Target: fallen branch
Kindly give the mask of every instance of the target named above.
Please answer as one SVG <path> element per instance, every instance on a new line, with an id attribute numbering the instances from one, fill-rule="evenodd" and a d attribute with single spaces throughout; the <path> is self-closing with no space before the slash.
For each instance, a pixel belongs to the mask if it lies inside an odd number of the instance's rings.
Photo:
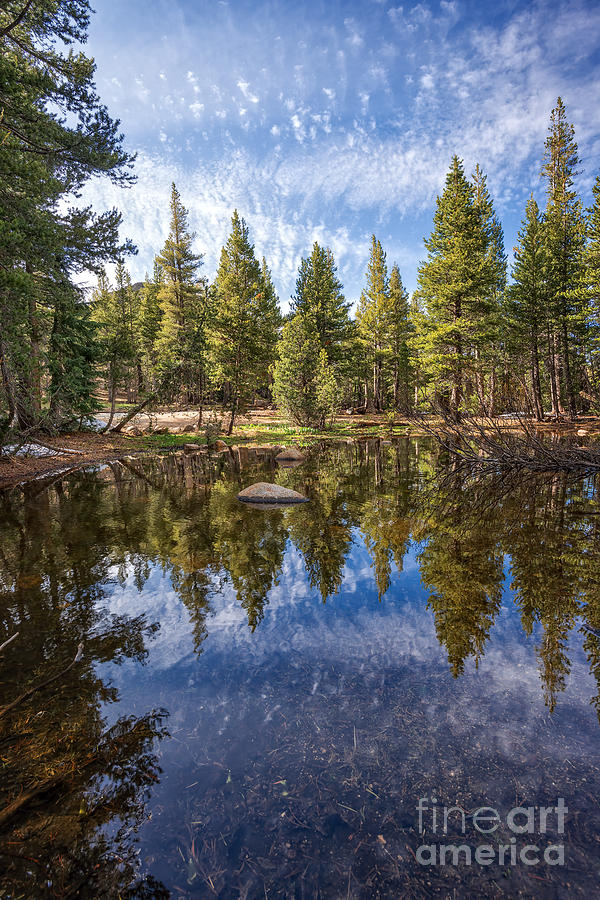
<path id="1" fill-rule="evenodd" d="M 519 424 L 520 434 L 508 433 L 502 430 L 497 421 L 488 416 L 478 416 L 462 415 L 460 422 L 455 422 L 441 410 L 437 414 L 443 419 L 441 424 L 430 423 L 424 415 L 413 415 L 411 420 L 435 439 L 444 450 L 471 465 L 493 467 L 502 467 L 535 471 L 582 470 L 592 471 L 600 470 L 600 448 L 596 449 L 575 446 L 572 442 L 565 440 L 551 446 L 539 436 L 531 425 L 518 412 L 513 415 Z"/>
<path id="2" fill-rule="evenodd" d="M 120 433 L 125 425 L 130 421 L 152 402 L 158 399 L 158 393 L 154 392 L 127 414 L 114 426 L 110 429 L 111 433 Z"/>
<path id="3" fill-rule="evenodd" d="M 19 633 L 20 632 L 17 632 L 1 644 L 0 645 L 0 652 L 4 650 L 10 643 L 18 637 Z"/>
<path id="4" fill-rule="evenodd" d="M 85 452 L 80 450 L 69 448 L 51 446 L 41 441 L 37 438 L 31 438 L 31 437 L 27 439 L 31 443 L 35 444 L 44 448 L 52 451 L 56 453 L 75 454 L 82 454 Z"/>

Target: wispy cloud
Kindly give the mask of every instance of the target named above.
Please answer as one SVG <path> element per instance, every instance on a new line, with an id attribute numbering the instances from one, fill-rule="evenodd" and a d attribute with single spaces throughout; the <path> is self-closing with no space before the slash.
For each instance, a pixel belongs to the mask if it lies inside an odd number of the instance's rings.
<path id="1" fill-rule="evenodd" d="M 561 93 L 574 122 L 585 166 L 580 185 L 587 191 L 599 165 L 600 143 L 600 69 L 596 55 L 600 8 L 593 0 L 539 1 L 510 11 L 500 7 L 493 27 L 484 9 L 461 0 L 444 0 L 439 4 L 346 4 L 343 16 L 334 3 L 307 15 L 303 5 L 256 8 L 251 16 L 236 4 L 217 6 L 208 21 L 189 0 L 173 0 L 166 18 L 140 0 L 132 0 L 125 21 L 116 8 L 112 22 L 105 11 L 96 17 L 92 40 L 101 94 L 121 119 L 132 148 L 139 151 L 137 187 L 123 195 L 97 181 L 89 190 L 97 203 L 123 208 L 125 232 L 137 241 L 141 252 L 131 266 L 141 275 L 164 239 L 168 217 L 168 185 L 175 179 L 191 212 L 210 277 L 234 206 L 249 219 L 258 247 L 272 265 L 283 300 L 292 292 L 297 263 L 317 234 L 334 248 L 349 297 L 359 296 L 370 231 L 384 236 L 389 258 L 404 261 L 406 282 L 412 287 L 423 234 L 429 231 L 434 204 L 453 153 L 463 156 L 468 173 L 478 161 L 487 173 L 511 246 L 528 193 L 540 188 L 538 175 L 550 108 Z"/>

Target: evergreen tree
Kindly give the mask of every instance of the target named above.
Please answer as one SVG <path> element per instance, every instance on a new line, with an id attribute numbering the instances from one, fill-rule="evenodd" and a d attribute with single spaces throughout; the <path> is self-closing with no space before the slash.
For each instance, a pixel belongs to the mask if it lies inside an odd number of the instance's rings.
<path id="1" fill-rule="evenodd" d="M 146 277 L 138 297 L 137 323 L 136 327 L 138 338 L 138 342 L 144 385 L 153 388 L 157 387 L 155 377 L 158 367 L 157 343 L 161 328 L 162 316 L 162 310 L 159 299 L 161 284 L 161 272 L 160 267 L 155 259 L 153 279 Z"/>
<path id="2" fill-rule="evenodd" d="M 334 371 L 321 344 L 314 320 L 310 314 L 296 313 L 284 326 L 279 348 L 279 357 L 274 367 L 274 392 L 276 400 L 294 422 L 302 426 L 313 426 L 322 428 L 333 415 L 337 405 L 338 390 Z"/>
<path id="3" fill-rule="evenodd" d="M 547 302 L 545 276 L 545 267 L 546 255 L 543 237 L 543 226 L 540 218 L 538 205 L 532 195 L 527 204 L 525 217 L 518 235 L 518 244 L 514 251 L 514 263 L 512 271 L 513 283 L 510 290 L 510 301 L 509 308 L 511 333 L 517 354 L 523 352 L 529 357 L 529 376 L 534 416 L 537 421 L 542 421 L 544 416 L 540 368 L 540 341 L 544 334 L 547 321 Z"/>
<path id="4" fill-rule="evenodd" d="M 64 197 L 76 195 L 91 175 L 106 174 L 114 184 L 129 184 L 131 159 L 122 149 L 122 136 L 97 97 L 93 80 L 95 63 L 81 52 L 63 51 L 64 44 L 84 44 L 89 22 L 89 4 L 83 0 L 17 4 L 11 0 L 0 9 L 0 264 L 3 274 L 0 289 L 0 318 L 4 326 L 0 341 L 2 387 L 9 420 L 15 417 L 21 428 L 60 425 L 55 416 L 89 415 L 94 372 L 93 341 L 85 348 L 81 342 L 90 337 L 89 316 L 82 293 L 72 286 L 72 275 L 86 271 L 98 272 L 104 260 L 115 260 L 132 249 L 130 243 L 120 244 L 118 234 L 120 217 L 116 210 L 97 216 L 88 208 L 67 208 Z M 66 403 L 77 403 L 71 410 Z"/>
<path id="5" fill-rule="evenodd" d="M 547 256 L 548 301 L 551 319 L 549 327 L 550 379 L 553 415 L 557 416 L 565 413 L 564 398 L 571 418 L 577 415 L 576 387 L 577 371 L 577 354 L 583 343 L 587 313 L 585 298 L 580 290 L 585 239 L 585 224 L 581 202 L 574 188 L 574 180 L 580 160 L 573 126 L 567 122 L 565 106 L 559 96 L 556 107 L 552 111 L 548 137 L 546 141 L 542 174 L 546 180 L 547 204 L 544 221 L 544 232 Z"/>
<path id="6" fill-rule="evenodd" d="M 111 426 L 114 416 L 117 395 L 128 379 L 135 356 L 132 321 L 132 296 L 130 277 L 122 262 L 118 262 L 115 273 L 117 285 L 115 290 L 112 289 L 105 274 L 101 273 L 98 280 L 98 285 L 92 297 L 91 314 L 95 325 L 100 348 L 100 361 L 108 390 L 108 398 L 111 404 L 109 419 L 105 431 Z"/>
<path id="7" fill-rule="evenodd" d="M 357 310 L 357 321 L 358 337 L 366 370 L 371 375 L 370 386 L 368 376 L 365 381 L 365 401 L 368 409 L 380 411 L 384 408 L 384 366 L 388 344 L 388 337 L 391 323 L 390 292 L 385 253 L 379 241 L 372 234 L 371 253 L 366 275 L 367 283 L 361 295 Z"/>
<path id="8" fill-rule="evenodd" d="M 413 329 L 410 319 L 409 296 L 403 285 L 398 265 L 394 264 L 391 269 L 389 281 L 389 319 L 387 339 L 389 350 L 389 363 L 392 386 L 393 405 L 395 409 L 408 413 L 412 406 L 411 390 L 413 385 L 414 375 L 410 357 L 409 342 Z"/>
<path id="9" fill-rule="evenodd" d="M 480 408 L 492 415 L 494 410 L 497 365 L 499 360 L 500 322 L 506 284 L 507 265 L 502 227 L 495 212 L 492 199 L 487 188 L 487 178 L 478 165 L 472 177 L 474 189 L 474 204 L 478 213 L 483 234 L 484 246 L 479 260 L 478 289 L 472 315 L 477 323 L 473 344 L 475 382 Z"/>
<path id="10" fill-rule="evenodd" d="M 236 416 L 246 407 L 258 384 L 266 380 L 269 362 L 273 357 L 279 321 L 278 310 L 274 293 L 265 282 L 261 268 L 256 259 L 246 223 L 235 209 L 232 219 L 232 231 L 222 251 L 216 281 L 215 313 L 211 323 L 210 348 L 213 367 L 213 383 L 223 385 L 225 403 L 230 413 L 228 433 L 232 432 Z"/>
<path id="11" fill-rule="evenodd" d="M 482 262 L 489 247 L 489 239 L 482 224 L 482 218 L 475 202 L 475 190 L 465 177 L 461 161 L 455 156 L 446 179 L 444 193 L 437 199 L 433 233 L 424 241 L 429 256 L 419 269 L 417 297 L 425 304 L 426 312 L 413 344 L 420 354 L 426 372 L 435 385 L 438 398 L 454 417 L 458 418 L 465 399 L 465 380 L 473 374 L 475 350 L 482 346 L 484 336 L 488 331 L 488 323 L 482 313 L 482 299 L 485 283 L 482 277 Z"/>
<path id="12" fill-rule="evenodd" d="M 596 396 L 600 391 L 600 174 L 596 179 L 592 190 L 593 200 L 592 207 L 588 210 L 587 233 L 587 242 L 585 254 L 585 286 L 589 316 L 589 329 L 591 333 L 591 380 Z"/>
<path id="13" fill-rule="evenodd" d="M 183 389 L 187 402 L 200 404 L 201 409 L 206 377 L 206 354 L 207 348 L 206 329 L 209 304 L 209 295 L 207 283 L 199 277 L 199 270 L 202 264 L 202 256 L 192 250 L 195 234 L 189 231 L 188 215 L 176 187 L 172 183 L 170 205 L 171 217 L 169 233 L 162 251 L 155 260 L 160 273 L 160 285 L 156 294 L 160 309 L 160 325 L 156 341 L 156 358 L 163 385 L 169 385 L 170 393 L 176 396 Z"/>
<path id="14" fill-rule="evenodd" d="M 272 278 L 272 274 L 263 255 L 261 266 L 260 290 L 257 300 L 256 314 L 261 325 L 264 340 L 259 343 L 258 350 L 263 352 L 257 359 L 257 377 L 256 390 L 268 389 L 272 381 L 272 367 L 281 330 L 282 322 L 282 317 L 279 305 L 279 299 Z"/>
<path id="15" fill-rule="evenodd" d="M 349 341 L 351 337 L 352 329 L 348 313 L 351 304 L 346 302 L 342 292 L 342 286 L 336 275 L 337 270 L 331 249 L 322 247 L 315 241 L 310 256 L 302 259 L 299 267 L 295 294 L 292 298 L 291 311 L 305 314 L 310 313 L 313 317 L 321 346 L 326 352 L 328 361 L 340 372 L 346 371 L 350 355 Z"/>
<path id="16" fill-rule="evenodd" d="M 68 278 L 64 277 L 61 284 L 55 282 L 53 286 L 53 298 L 52 325 L 47 346 L 47 371 L 49 383 L 47 394 L 50 422 L 63 428 L 72 427 L 76 419 L 91 417 L 98 407 L 94 392 L 97 362 L 101 353 L 90 309 L 81 292 Z"/>

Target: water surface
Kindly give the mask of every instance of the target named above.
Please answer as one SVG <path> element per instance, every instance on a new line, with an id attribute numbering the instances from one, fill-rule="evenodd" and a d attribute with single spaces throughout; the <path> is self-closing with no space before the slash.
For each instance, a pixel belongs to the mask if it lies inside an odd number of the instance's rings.
<path id="1" fill-rule="evenodd" d="M 2 897 L 268 897 L 595 896 L 599 877 L 600 529 L 597 479 L 563 475 L 475 476 L 444 461 L 427 441 L 322 444 L 299 468 L 279 469 L 269 452 L 223 453 L 212 459 L 175 454 L 132 459 L 0 493 L 0 642 L 20 633 L 0 654 L 0 704 L 20 701 L 0 718 Z M 437 852 L 441 844 L 539 849 L 533 866 L 506 853 L 484 864 L 422 865 L 425 845 Z M 284 509 L 253 509 L 235 500 L 239 489 L 257 480 L 274 480 L 307 494 L 311 503 Z M 561 797 L 568 808 L 561 834 L 557 816 L 549 816 L 545 832 L 514 833 L 505 818 L 514 807 L 554 806 Z M 473 828 L 473 812 L 493 806 L 501 824 L 487 836 Z M 445 834 L 434 826 L 432 807 L 454 807 Z M 565 865 L 544 864 L 545 848 L 562 845 Z M 83 658 L 67 670 L 82 642 Z"/>

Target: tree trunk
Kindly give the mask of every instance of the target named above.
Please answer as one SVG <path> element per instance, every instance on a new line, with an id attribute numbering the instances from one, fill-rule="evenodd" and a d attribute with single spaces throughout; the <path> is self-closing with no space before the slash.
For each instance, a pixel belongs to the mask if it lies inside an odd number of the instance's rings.
<path id="1" fill-rule="evenodd" d="M 485 396 L 485 388 L 484 379 L 480 367 L 480 356 L 481 356 L 479 348 L 476 348 L 475 353 L 475 362 L 476 366 L 475 371 L 475 381 L 476 391 L 479 401 L 481 412 L 484 415 L 486 411 Z"/>
<path id="2" fill-rule="evenodd" d="M 365 412 L 370 413 L 375 412 L 373 399 L 369 390 L 368 383 L 365 379 L 364 386 L 364 392 L 365 400 L 364 404 L 365 408 Z"/>
<path id="3" fill-rule="evenodd" d="M 2 381 L 7 407 L 7 415 L 1 427 L 0 439 L 5 431 L 12 425 L 15 418 L 16 408 L 13 379 L 6 353 L 6 348 L 4 342 L 0 340 L 0 369 Z"/>
<path id="4" fill-rule="evenodd" d="M 555 378 L 557 401 L 557 409 L 560 416 L 565 416 L 565 410 L 563 401 L 562 372 L 560 348 L 560 342 L 556 333 L 553 333 L 552 339 L 553 345 L 553 360 L 555 372 Z"/>
<path id="5" fill-rule="evenodd" d="M 488 414 L 491 418 L 495 415 L 496 409 L 496 369 L 494 365 L 492 367 L 490 378 L 489 395 Z"/>
<path id="6" fill-rule="evenodd" d="M 531 347 L 531 372 L 533 401 L 534 413 L 536 421 L 540 422 L 544 420 L 543 406 L 541 390 L 539 363 L 539 357 L 537 335 L 535 329 L 532 334 Z"/>
<path id="7" fill-rule="evenodd" d="M 158 395 L 157 392 L 152 392 L 145 400 L 140 403 L 132 410 L 111 429 L 111 433 L 120 433 L 125 425 L 130 421 L 151 402 L 157 399 Z"/>
<path id="8" fill-rule="evenodd" d="M 563 320 L 562 327 L 562 352 L 563 369 L 565 377 L 565 383 L 566 395 L 570 419 L 575 419 L 577 416 L 577 405 L 573 386 L 571 368 L 570 363 L 569 350 L 568 333 L 566 321 Z"/>
<path id="9" fill-rule="evenodd" d="M 457 423 L 460 419 L 460 413 L 459 409 L 462 398 L 462 341 L 460 331 L 456 338 L 455 351 L 456 349 L 456 359 L 454 367 L 453 378 L 450 401 L 451 411 L 451 415 Z M 461 297 L 455 299 L 454 318 L 454 322 L 458 323 L 461 317 Z"/>
<path id="10" fill-rule="evenodd" d="M 231 414 L 227 434 L 230 435 L 232 434 L 234 424 L 237 410 L 237 399 L 235 399 L 231 409 Z"/>
<path id="11" fill-rule="evenodd" d="M 41 412 L 41 398 L 42 394 L 41 383 L 41 342 L 36 300 L 33 292 L 30 292 L 28 298 L 28 312 L 30 335 L 31 368 L 28 374 L 29 388 L 29 393 L 31 400 L 33 412 L 38 416 Z M 29 266 L 26 266 L 27 271 L 30 271 Z"/>
<path id="12" fill-rule="evenodd" d="M 551 411 L 553 418 L 558 419 L 563 411 L 559 393 L 560 385 L 560 373 L 555 348 L 555 338 L 549 326 L 548 329 L 548 368 L 550 380 L 551 400 L 552 407 Z"/>
<path id="13" fill-rule="evenodd" d="M 144 380 L 142 366 L 141 361 L 139 358 L 136 360 L 137 380 L 137 393 L 136 400 L 138 400 L 144 389 Z"/>
<path id="14" fill-rule="evenodd" d="M 111 401 L 111 405 L 109 417 L 107 423 L 103 429 L 101 429 L 101 433 L 103 434 L 109 431 L 110 427 L 112 424 L 114 417 L 116 402 L 116 386 L 114 385 L 112 377 L 111 377 L 109 385 L 109 394 Z"/>

